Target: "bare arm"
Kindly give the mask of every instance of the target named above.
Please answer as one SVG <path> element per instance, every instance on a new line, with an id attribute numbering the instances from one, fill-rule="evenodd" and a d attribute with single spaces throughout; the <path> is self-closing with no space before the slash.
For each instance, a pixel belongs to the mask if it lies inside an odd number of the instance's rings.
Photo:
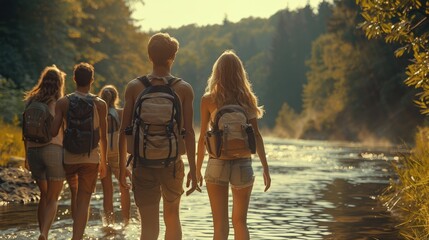
<path id="1" fill-rule="evenodd" d="M 265 190 L 263 191 L 267 191 L 270 187 L 271 183 L 271 179 L 269 171 L 268 163 L 267 162 L 264 144 L 263 139 L 261 135 L 258 127 L 257 120 L 258 119 L 254 118 L 249 120 L 249 121 L 254 129 L 256 144 L 256 151 L 258 155 L 263 168 L 264 181 L 265 185 Z"/>
<path id="2" fill-rule="evenodd" d="M 96 105 L 98 112 L 99 116 L 100 138 L 100 154 L 101 158 L 100 167 L 99 172 L 100 170 L 100 178 L 104 178 L 106 174 L 106 170 L 107 144 L 107 105 L 102 99 L 98 99 L 97 101 L 96 99 Z"/>
<path id="3" fill-rule="evenodd" d="M 208 109 L 208 98 L 203 96 L 201 99 L 200 110 L 200 133 L 198 141 L 197 154 L 197 179 L 200 185 L 202 185 L 203 180 L 202 179 L 201 171 L 203 163 L 206 150 L 204 143 L 204 138 L 207 131 L 209 121 L 210 117 L 210 113 Z"/>
<path id="4" fill-rule="evenodd" d="M 68 106 L 68 102 L 67 98 L 63 97 L 64 98 L 60 98 L 56 103 L 55 108 L 55 114 L 52 126 L 51 127 L 51 132 L 53 137 L 57 136 L 60 129 L 63 123 L 63 119 L 64 119 L 66 115 L 65 114 L 67 110 Z"/>
<path id="5" fill-rule="evenodd" d="M 188 188 L 192 180 L 192 185 L 190 189 L 186 192 L 187 196 L 197 189 L 196 169 L 195 158 L 195 136 L 193 120 L 194 112 L 193 106 L 194 98 L 194 93 L 192 88 L 189 84 L 184 91 L 182 96 L 182 107 L 183 115 L 184 127 L 186 131 L 185 138 L 185 143 L 188 161 L 189 167 L 190 169 L 188 174 L 187 185 Z"/>
<path id="6" fill-rule="evenodd" d="M 121 120 L 121 124 L 119 136 L 119 161 L 120 175 L 119 180 L 121 185 L 127 188 L 130 188 L 126 182 L 127 171 L 126 168 L 127 146 L 126 138 L 125 133 L 125 129 L 132 124 L 132 118 L 135 98 L 133 92 L 133 88 L 131 83 L 129 83 L 126 88 L 124 98 L 124 107 L 122 111 Z"/>

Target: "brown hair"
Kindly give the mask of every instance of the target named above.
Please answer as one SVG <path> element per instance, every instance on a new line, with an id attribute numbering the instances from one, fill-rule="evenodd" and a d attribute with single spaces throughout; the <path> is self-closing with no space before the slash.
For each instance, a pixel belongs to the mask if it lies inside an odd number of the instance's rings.
<path id="1" fill-rule="evenodd" d="M 174 59 L 177 52 L 179 48 L 179 42 L 173 37 L 172 37 L 167 33 L 156 33 L 149 39 L 148 48 L 148 53 L 149 57 L 155 65 L 163 66 L 167 66 L 168 60 L 170 59 Z"/>
<path id="2" fill-rule="evenodd" d="M 73 72 L 74 74 L 74 79 L 77 85 L 77 86 L 84 87 L 89 85 L 94 78 L 94 68 L 91 64 L 82 62 L 80 63 L 75 65 L 74 68 Z"/>
<path id="3" fill-rule="evenodd" d="M 24 97 L 24 101 L 37 101 L 41 102 L 48 103 L 53 100 L 57 100 L 64 95 L 64 81 L 65 73 L 60 70 L 54 65 L 45 67 L 40 76 L 37 83 L 30 91 L 26 92 Z"/>
<path id="4" fill-rule="evenodd" d="M 105 85 L 100 91 L 98 95 L 101 98 L 105 101 L 108 107 L 117 108 L 119 107 L 119 104 L 118 91 L 115 86 L 111 85 Z"/>
<path id="5" fill-rule="evenodd" d="M 238 104 L 245 108 L 248 111 L 255 112 L 257 117 L 261 118 L 264 111 L 262 106 L 258 106 L 258 100 L 256 96 L 253 92 L 251 84 L 248 79 L 247 74 L 239 57 L 231 50 L 225 50 L 213 65 L 212 73 L 207 82 L 207 86 L 205 91 L 205 95 L 210 95 L 215 102 L 218 108 L 228 104 Z"/>

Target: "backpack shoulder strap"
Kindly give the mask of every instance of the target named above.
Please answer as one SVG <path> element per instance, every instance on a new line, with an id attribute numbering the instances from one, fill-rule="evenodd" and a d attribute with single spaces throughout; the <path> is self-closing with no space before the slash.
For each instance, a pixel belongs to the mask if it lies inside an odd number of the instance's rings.
<path id="1" fill-rule="evenodd" d="M 138 77 L 137 79 L 147 88 L 151 86 L 152 86 L 152 85 L 149 80 L 147 76 L 146 75 L 144 76 Z"/>
<path id="2" fill-rule="evenodd" d="M 70 100 L 71 98 L 75 96 L 75 94 L 74 93 L 70 93 L 65 96 L 65 97 Z"/>
<path id="3" fill-rule="evenodd" d="M 173 84 L 174 85 L 182 80 L 181 78 L 177 78 L 173 76 L 172 78 L 168 79 L 167 83 L 167 87 L 168 85 L 172 91 L 175 101 L 175 106 L 177 110 L 177 111 L 174 117 L 175 117 L 176 121 L 177 122 L 179 127 L 182 128 L 182 110 L 181 101 L 179 97 L 173 88 Z"/>
<path id="4" fill-rule="evenodd" d="M 119 115 L 116 109 L 112 107 L 109 107 L 108 110 L 108 115 L 112 116 L 112 117 L 115 121 L 118 125 L 120 121 L 119 119 Z"/>
<path id="5" fill-rule="evenodd" d="M 181 78 L 171 77 L 173 78 L 168 79 L 168 81 L 167 85 L 171 87 L 182 80 Z"/>

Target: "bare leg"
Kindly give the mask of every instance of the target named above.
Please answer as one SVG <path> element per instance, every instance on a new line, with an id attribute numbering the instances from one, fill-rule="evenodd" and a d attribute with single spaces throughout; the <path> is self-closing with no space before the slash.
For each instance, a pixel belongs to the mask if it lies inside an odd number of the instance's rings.
<path id="1" fill-rule="evenodd" d="M 89 206 L 92 193 L 90 193 L 83 191 L 79 189 L 78 191 L 77 198 L 79 200 L 76 205 L 76 211 L 74 215 L 73 228 L 73 240 L 81 240 L 83 236 L 86 225 L 88 220 L 89 212 Z"/>
<path id="2" fill-rule="evenodd" d="M 42 235 L 47 239 L 50 228 L 55 218 L 57 211 L 58 202 L 58 198 L 61 192 L 63 186 L 63 182 L 62 180 L 60 181 L 48 181 L 47 184 L 48 188 L 46 202 L 46 206 L 43 221 L 41 232 Z"/>
<path id="3" fill-rule="evenodd" d="M 130 194 L 129 190 L 121 186 L 120 188 L 121 198 L 121 208 L 123 220 L 123 221 L 126 226 L 129 222 L 130 216 Z"/>
<path id="4" fill-rule="evenodd" d="M 249 240 L 250 237 L 247 225 L 247 216 L 249 203 L 253 185 L 245 188 L 237 189 L 232 188 L 233 200 L 232 220 L 234 231 L 234 240 Z"/>
<path id="5" fill-rule="evenodd" d="M 182 232 L 179 213 L 180 201 L 181 197 L 178 197 L 175 201 L 171 202 L 164 201 L 163 203 L 164 209 L 163 207 L 164 213 L 164 221 L 166 228 L 165 236 L 165 240 L 178 240 L 182 239 Z"/>
<path id="6" fill-rule="evenodd" d="M 40 191 L 40 200 L 38 206 L 37 215 L 39 226 L 40 235 L 43 236 L 44 236 L 42 231 L 44 227 L 44 221 L 46 208 L 47 200 L 47 191 L 48 189 L 46 180 L 38 180 L 36 181 Z"/>
<path id="7" fill-rule="evenodd" d="M 119 184 L 120 189 L 121 205 L 121 210 L 122 214 L 123 222 L 125 225 L 128 225 L 130 217 L 130 191 Z M 119 180 L 119 171 L 115 171 L 114 169 L 113 173 L 117 180 L 118 178 Z"/>
<path id="8" fill-rule="evenodd" d="M 156 240 L 158 239 L 159 231 L 159 202 L 158 204 L 148 205 L 150 206 L 139 207 L 139 211 L 141 220 L 141 240 Z"/>
<path id="9" fill-rule="evenodd" d="M 104 215 L 107 225 L 113 224 L 114 222 L 113 201 L 113 187 L 110 167 L 108 167 L 107 170 L 106 177 L 102 179 L 101 179 L 103 190 L 103 203 Z"/>
<path id="10" fill-rule="evenodd" d="M 74 176 L 70 179 L 67 179 L 68 183 L 69 183 L 69 187 L 71 195 L 71 211 L 72 219 L 75 220 L 75 216 L 77 211 L 77 198 L 78 188 L 77 184 L 71 183 L 75 181 L 77 182 L 77 176 L 78 175 Z"/>
<path id="11" fill-rule="evenodd" d="M 217 184 L 206 183 L 208 193 L 210 201 L 212 211 L 214 230 L 214 235 L 213 240 L 228 240 L 229 230 L 228 207 L 228 186 L 217 185 Z"/>

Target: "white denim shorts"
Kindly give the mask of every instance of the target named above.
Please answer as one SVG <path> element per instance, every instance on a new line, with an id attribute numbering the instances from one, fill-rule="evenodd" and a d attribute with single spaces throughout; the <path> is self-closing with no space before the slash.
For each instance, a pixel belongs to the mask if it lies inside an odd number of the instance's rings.
<path id="1" fill-rule="evenodd" d="M 208 161 L 206 169 L 204 178 L 207 183 L 228 186 L 229 184 L 234 188 L 243 188 L 248 187 L 253 185 L 254 181 L 254 172 L 252 166 L 252 160 L 248 158 L 244 159 L 228 160 L 222 160 L 210 158 Z"/>

